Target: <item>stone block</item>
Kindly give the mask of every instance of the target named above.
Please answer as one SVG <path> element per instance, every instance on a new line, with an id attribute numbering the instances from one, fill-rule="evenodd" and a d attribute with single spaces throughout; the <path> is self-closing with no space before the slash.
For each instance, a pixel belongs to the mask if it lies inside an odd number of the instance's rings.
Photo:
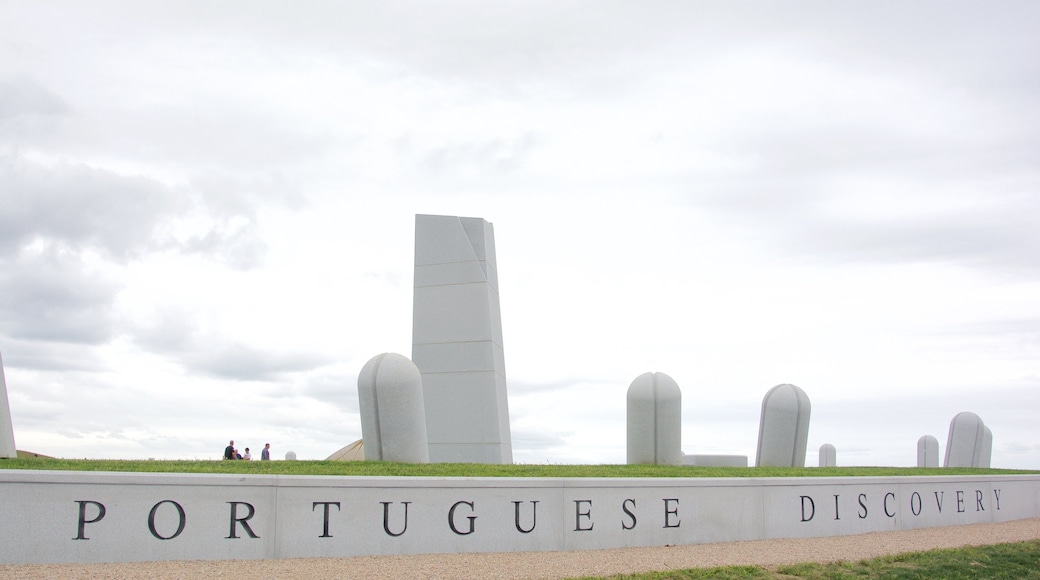
<path id="1" fill-rule="evenodd" d="M 760 421 L 756 466 L 793 467 L 804 467 L 810 415 L 810 402 L 805 392 L 797 386 L 789 384 L 781 384 L 768 391 L 763 400 Z"/>
<path id="2" fill-rule="evenodd" d="M 429 454 L 422 377 L 416 365 L 405 356 L 394 353 L 383 353 L 369 360 L 358 375 L 358 391 L 365 455 L 368 460 L 414 463 L 429 463 Z"/>
<path id="3" fill-rule="evenodd" d="M 818 467 L 836 467 L 836 448 L 831 444 L 822 444 L 819 450 L 819 460 Z"/>
<path id="4" fill-rule="evenodd" d="M 454 216 L 416 215 L 413 311 L 412 360 L 421 373 L 430 462 L 512 463 L 512 455 L 500 306 L 493 225 L 480 218 L 465 218 Z"/>
<path id="5" fill-rule="evenodd" d="M 984 431 L 980 449 L 978 455 L 977 467 L 990 468 L 991 466 L 992 443 L 993 439 L 992 432 L 989 427 L 984 425 L 983 427 Z"/>
<path id="6" fill-rule="evenodd" d="M 936 438 L 930 435 L 925 435 L 918 440 L 917 449 L 917 467 L 939 467 L 939 453 L 938 442 Z"/>
<path id="7" fill-rule="evenodd" d="M 985 428 L 980 416 L 970 412 L 960 412 L 951 420 L 944 462 L 944 467 L 976 467 L 980 465 L 985 436 Z"/>
<path id="8" fill-rule="evenodd" d="M 675 381 L 666 374 L 648 372 L 637 377 L 630 385 L 627 396 L 627 464 L 682 465 L 681 436 L 681 392 Z"/>

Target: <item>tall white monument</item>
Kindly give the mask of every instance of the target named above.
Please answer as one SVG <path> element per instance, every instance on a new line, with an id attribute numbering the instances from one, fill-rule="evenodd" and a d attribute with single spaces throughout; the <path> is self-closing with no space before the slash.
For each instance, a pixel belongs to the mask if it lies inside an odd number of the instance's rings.
<path id="1" fill-rule="evenodd" d="M 17 457 L 15 442 L 6 385 L 3 369 L 2 356 L 0 356 L 0 457 L 15 458 Z"/>
<path id="2" fill-rule="evenodd" d="M 512 463 L 512 457 L 499 295 L 493 225 L 483 219 L 416 214 L 412 360 L 421 372 L 430 462 Z"/>

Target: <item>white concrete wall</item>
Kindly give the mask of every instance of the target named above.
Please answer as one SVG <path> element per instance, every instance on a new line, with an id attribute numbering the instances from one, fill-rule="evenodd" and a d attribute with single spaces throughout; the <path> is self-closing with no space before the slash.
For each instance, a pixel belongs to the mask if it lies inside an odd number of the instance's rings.
<path id="1" fill-rule="evenodd" d="M 819 478 L 692 478 L 630 479 L 462 478 L 204 475 L 0 470 L 0 563 L 96 562 L 195 559 L 247 559 L 425 553 L 573 550 L 689 544 L 769 538 L 824 536 L 1013 520 L 1040 516 L 1040 475 Z"/>

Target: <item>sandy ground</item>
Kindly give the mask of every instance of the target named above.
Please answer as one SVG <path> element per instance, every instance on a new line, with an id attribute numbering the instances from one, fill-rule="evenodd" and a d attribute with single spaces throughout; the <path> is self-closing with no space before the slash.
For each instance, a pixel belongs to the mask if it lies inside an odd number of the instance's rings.
<path id="1" fill-rule="evenodd" d="M 406 578 L 441 579 L 553 579 L 729 565 L 759 565 L 767 567 L 800 562 L 852 561 L 884 555 L 944 548 L 1012 542 L 1040 539 L 1040 518 L 994 524 L 983 524 L 823 538 L 767 540 L 671 547 L 635 548 L 570 552 L 541 552 L 396 556 L 264 560 L 194 561 L 97 564 L 0 565 L 0 578 L 149 579 L 192 579 L 214 578 L 247 580 L 325 578 L 401 579 Z"/>

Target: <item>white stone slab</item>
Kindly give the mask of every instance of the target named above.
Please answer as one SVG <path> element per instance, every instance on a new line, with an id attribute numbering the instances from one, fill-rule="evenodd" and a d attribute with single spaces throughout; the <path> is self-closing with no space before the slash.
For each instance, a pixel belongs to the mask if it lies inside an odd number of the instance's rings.
<path id="1" fill-rule="evenodd" d="M 918 441 L 917 467 L 939 467 L 939 460 L 938 441 L 934 436 L 928 435 L 924 435 Z"/>
<path id="2" fill-rule="evenodd" d="M 500 356 L 501 348 L 489 341 L 475 341 L 471 342 L 461 342 L 426 344 L 413 344 L 413 362 L 425 368 L 427 374 L 440 373 L 483 371 L 494 372 Z"/>
<path id="3" fill-rule="evenodd" d="M 634 379 L 627 392 L 627 464 L 678 465 L 682 464 L 681 437 L 681 391 L 674 379 L 664 373 L 646 372 Z"/>
<path id="4" fill-rule="evenodd" d="M 805 478 L 464 478 L 217 475 L 0 470 L 0 563 L 105 562 L 156 560 L 244 559 L 466 552 L 576 550 L 839 535 L 939 526 L 949 526 L 1040 517 L 1040 475 Z"/>
<path id="5" fill-rule="evenodd" d="M 990 468 L 991 462 L 993 435 L 991 429 L 987 426 L 983 425 L 983 431 L 984 429 L 977 467 Z"/>
<path id="6" fill-rule="evenodd" d="M 822 444 L 819 450 L 818 467 L 836 467 L 836 448 L 831 444 Z"/>
<path id="7" fill-rule="evenodd" d="M 944 462 L 944 467 L 978 467 L 981 456 L 981 448 L 985 435 L 984 425 L 980 417 L 974 413 L 968 412 L 961 412 L 954 416 L 950 425 Z"/>
<path id="8" fill-rule="evenodd" d="M 0 457 L 17 458 L 17 453 L 6 385 L 3 368 L 2 356 L 0 356 Z"/>
<path id="9" fill-rule="evenodd" d="M 412 360 L 421 371 L 426 411 L 426 419 L 431 461 L 455 461 L 489 463 L 512 463 L 511 439 L 493 227 L 483 219 L 451 216 L 416 215 L 415 266 L 413 304 Z M 488 445 L 498 445 L 497 453 L 488 453 Z"/>
<path id="10" fill-rule="evenodd" d="M 781 384 L 769 390 L 763 399 L 756 459 L 756 466 L 804 467 L 811 407 L 808 397 L 801 388 L 790 384 Z"/>
<path id="11" fill-rule="evenodd" d="M 414 363 L 405 356 L 395 353 L 383 353 L 371 359 L 359 373 L 358 382 L 359 407 L 367 458 L 371 460 L 391 461 L 411 463 L 429 463 L 429 452 L 423 392 L 420 372 Z"/>

